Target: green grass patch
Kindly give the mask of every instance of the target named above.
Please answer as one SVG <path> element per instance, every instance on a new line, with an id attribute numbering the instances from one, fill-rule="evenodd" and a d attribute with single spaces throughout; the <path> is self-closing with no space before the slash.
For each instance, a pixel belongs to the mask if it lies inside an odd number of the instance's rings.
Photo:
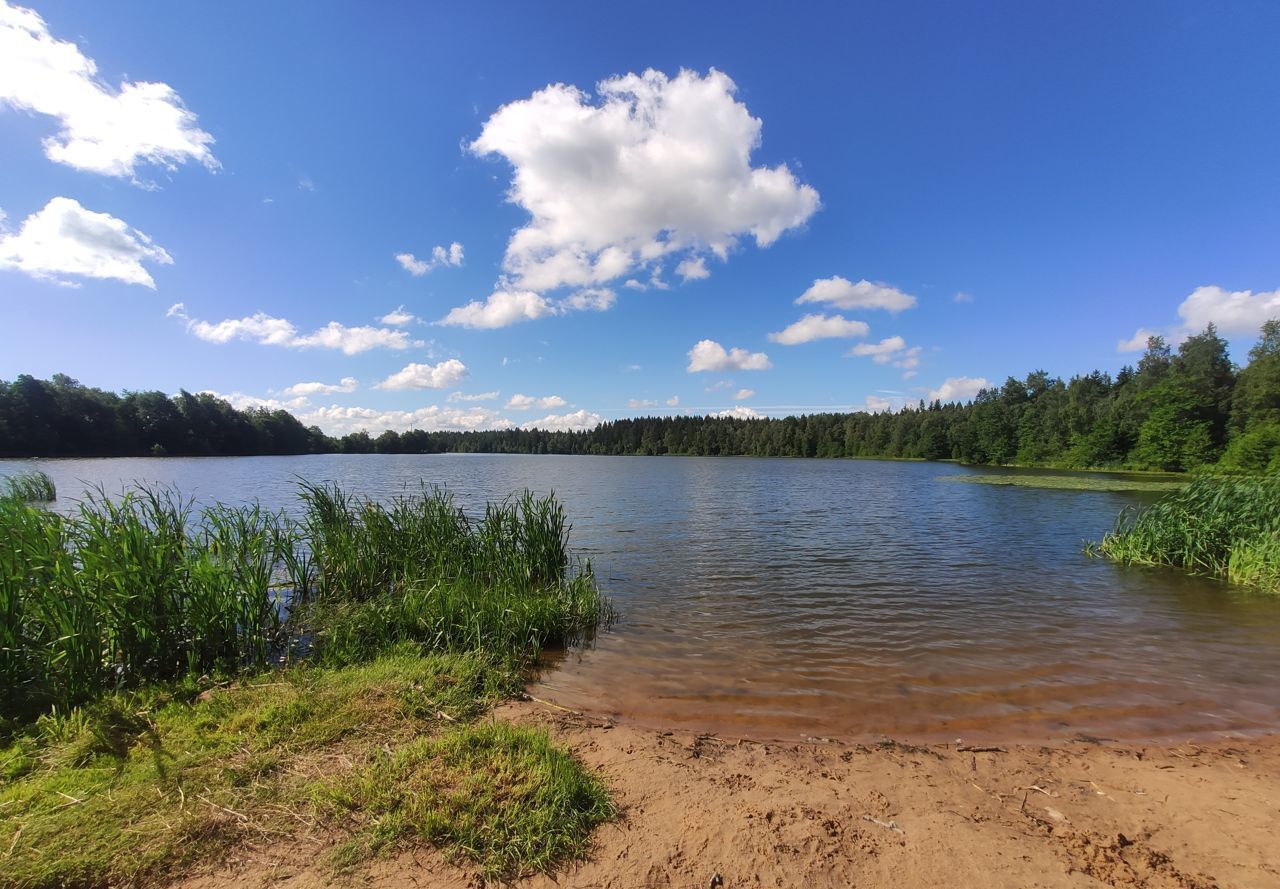
<path id="1" fill-rule="evenodd" d="M 1114 492 L 1169 492 L 1187 485 L 1186 479 L 1164 476 L 1156 478 L 1126 478 L 1122 477 L 1038 474 L 967 474 L 939 477 L 940 481 L 1059 490 Z"/>
<path id="2" fill-rule="evenodd" d="M 1197 478 L 1186 487 L 1165 496 L 1147 508 L 1123 511 L 1114 530 L 1089 550 L 1124 564 L 1166 565 L 1280 593 L 1280 476 L 1208 475 Z"/>
<path id="3" fill-rule="evenodd" d="M 198 693 L 192 685 L 175 685 L 109 695 L 65 715 L 43 717 L 0 750 L 0 885 L 22 887 L 135 885 L 165 878 L 212 859 L 233 844 L 288 838 L 303 825 L 326 824 L 343 837 L 346 862 L 392 842 L 398 847 L 425 840 L 494 874 L 543 871 L 584 848 L 590 828 L 611 812 L 603 786 L 541 731 L 471 721 L 519 688 L 519 676 L 509 666 L 477 654 L 396 652 L 358 666 L 329 669 L 296 667 Z"/>
<path id="4" fill-rule="evenodd" d="M 540 731 L 495 721 L 468 726 L 440 736 L 420 739 L 390 754 L 384 753 L 329 792 L 330 811 L 345 814 L 355 834 L 339 851 L 340 862 L 347 865 L 412 838 L 425 837 L 452 857 L 477 862 L 487 877 L 508 879 L 554 868 L 559 861 L 582 853 L 592 828 L 614 814 L 605 786 Z"/>
<path id="5" fill-rule="evenodd" d="M 23 502 L 34 503 L 51 502 L 56 500 L 56 488 L 51 478 L 42 471 L 30 471 L 9 476 L 0 480 L 0 497 L 12 498 Z"/>

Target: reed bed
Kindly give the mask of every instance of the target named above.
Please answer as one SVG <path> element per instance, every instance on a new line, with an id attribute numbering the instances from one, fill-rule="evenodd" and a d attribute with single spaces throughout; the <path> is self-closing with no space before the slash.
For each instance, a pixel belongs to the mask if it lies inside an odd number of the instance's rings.
<path id="1" fill-rule="evenodd" d="M 56 488 L 52 479 L 42 471 L 32 471 L 15 474 L 0 480 L 0 496 L 17 499 L 28 503 L 49 502 L 56 500 Z"/>
<path id="2" fill-rule="evenodd" d="M 1115 529 L 1092 549 L 1123 564 L 1166 565 L 1280 593 L 1280 476 L 1206 475 L 1197 478 L 1185 488 L 1169 493 L 1147 508 L 1122 512 Z"/>
<path id="3" fill-rule="evenodd" d="M 114 499 L 93 491 L 71 514 L 59 515 L 31 506 L 14 493 L 0 498 L 0 712 L 19 720 L 53 708 L 65 711 L 107 690 L 187 677 L 260 671 L 303 650 L 335 664 L 365 661 L 396 643 L 413 643 L 424 651 L 478 649 L 523 660 L 544 646 L 566 644 L 591 631 L 608 612 L 587 564 L 574 564 L 568 552 L 568 524 L 557 500 L 525 494 L 488 507 L 483 518 L 473 522 L 442 492 L 427 489 L 384 505 L 348 495 L 338 487 L 301 484 L 298 520 L 253 506 L 197 508 L 170 489 L 138 487 Z"/>

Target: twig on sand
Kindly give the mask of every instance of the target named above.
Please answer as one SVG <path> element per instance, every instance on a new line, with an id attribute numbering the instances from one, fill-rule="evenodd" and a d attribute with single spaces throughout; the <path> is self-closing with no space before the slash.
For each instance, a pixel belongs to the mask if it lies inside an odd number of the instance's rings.
<path id="1" fill-rule="evenodd" d="M 905 835 L 905 831 L 893 820 L 887 822 L 877 819 L 870 815 L 864 815 L 863 820 L 889 830 Z"/>
<path id="2" fill-rule="evenodd" d="M 578 716 L 582 715 L 580 712 L 528 694 L 528 699 L 536 703 Z"/>
<path id="3" fill-rule="evenodd" d="M 991 753 L 1007 753 L 1006 748 L 998 746 L 985 746 L 961 745 L 956 748 L 958 752 L 967 752 L 974 753 L 978 752 Z"/>

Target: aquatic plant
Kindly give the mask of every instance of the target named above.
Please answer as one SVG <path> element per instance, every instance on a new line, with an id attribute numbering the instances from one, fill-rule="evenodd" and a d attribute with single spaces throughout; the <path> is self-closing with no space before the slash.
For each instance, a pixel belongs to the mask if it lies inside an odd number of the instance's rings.
<path id="1" fill-rule="evenodd" d="M 0 483 L 0 496 L 19 500 L 25 502 L 53 502 L 56 498 L 56 488 L 51 478 L 42 471 L 29 471 L 6 477 Z"/>
<path id="2" fill-rule="evenodd" d="M 1068 475 L 1016 474 L 968 474 L 940 477 L 938 481 L 1060 490 L 1116 492 L 1164 492 L 1174 490 L 1186 484 L 1185 478 L 1161 476 L 1145 478 Z"/>
<path id="3" fill-rule="evenodd" d="M 1114 530 L 1091 550 L 1125 564 L 1170 565 L 1198 574 L 1222 577 L 1227 580 L 1280 593 L 1280 476 L 1205 475 L 1143 509 L 1123 511 Z"/>
<path id="4" fill-rule="evenodd" d="M 52 514 L 9 497 L 0 501 L 0 709 L 11 718 L 80 704 L 104 690 L 181 677 L 258 671 L 302 645 L 327 662 L 349 664 L 369 659 L 396 642 L 412 642 L 424 651 L 480 649 L 523 660 L 544 646 L 564 644 L 593 629 L 608 613 L 588 565 L 571 565 L 564 509 L 553 499 L 526 494 L 489 506 L 481 520 L 473 522 L 443 492 L 426 490 L 384 505 L 350 496 L 337 487 L 302 484 L 299 521 L 258 506 L 197 508 L 170 489 L 138 487 L 114 499 L 93 491 L 69 515 Z"/>

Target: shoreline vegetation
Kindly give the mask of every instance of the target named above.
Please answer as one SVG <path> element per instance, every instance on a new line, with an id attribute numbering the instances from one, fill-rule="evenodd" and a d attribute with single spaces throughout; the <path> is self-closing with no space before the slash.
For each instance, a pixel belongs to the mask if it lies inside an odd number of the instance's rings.
<path id="1" fill-rule="evenodd" d="M 1185 471 L 1209 467 L 1244 472 L 1280 472 L 1280 320 L 1266 322 L 1244 368 L 1237 368 L 1213 326 L 1181 343 L 1175 352 L 1161 337 L 1152 337 L 1136 367 L 1125 367 L 1115 376 L 1097 371 L 1063 380 L 1038 371 L 984 390 L 970 403 L 923 402 L 897 411 L 812 414 L 779 418 L 742 419 L 708 416 L 657 416 L 615 420 L 583 432 L 515 429 L 466 432 L 409 430 L 329 436 L 283 410 L 239 410 L 210 393 L 110 392 L 86 387 L 61 373 L 46 382 L 24 374 L 0 386 L 0 456 L 216 456 L 345 453 L 425 454 L 446 452 L 619 455 L 708 455 L 912 458 L 998 466 Z"/>
<path id="2" fill-rule="evenodd" d="M 26 503 L 21 482 L 0 501 L 0 807 L 0 885 L 22 887 L 133 885 L 173 879 L 244 843 L 280 842 L 301 832 L 327 836 L 331 873 L 425 843 L 491 879 L 551 870 L 585 850 L 592 827 L 614 814 L 607 787 L 542 730 L 486 717 L 499 701 L 517 696 L 542 647 L 573 645 L 612 617 L 589 566 L 570 554 L 566 514 L 554 497 L 512 496 L 472 520 L 436 489 L 381 504 L 350 496 L 335 485 L 301 484 L 298 519 L 248 506 L 196 509 L 172 490 L 136 488 L 113 500 L 93 493 L 66 516 Z"/>
<path id="3" fill-rule="evenodd" d="M 1118 519 L 1115 528 L 1098 543 L 1088 546 L 1088 551 L 1127 565 L 1167 566 L 1272 593 L 1280 593 L 1280 475 L 1260 476 L 1204 476 L 1142 508 L 1125 510 Z"/>

